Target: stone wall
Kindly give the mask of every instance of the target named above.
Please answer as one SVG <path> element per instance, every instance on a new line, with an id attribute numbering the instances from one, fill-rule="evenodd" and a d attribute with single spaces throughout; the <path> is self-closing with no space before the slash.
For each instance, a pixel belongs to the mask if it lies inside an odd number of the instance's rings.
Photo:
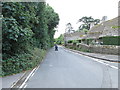
<path id="1" fill-rule="evenodd" d="M 83 44 L 75 45 L 70 44 L 66 46 L 71 47 L 73 47 L 78 49 L 79 51 L 80 49 L 86 51 L 90 51 L 92 53 L 96 53 L 107 54 L 118 55 L 118 53 L 120 56 L 120 53 L 118 51 L 118 50 L 120 47 L 120 46 L 106 45 L 87 45 Z"/>
<path id="2" fill-rule="evenodd" d="M 106 54 L 110 54 L 117 55 L 118 53 L 118 46 L 114 46 L 102 45 L 103 46 L 100 45 L 98 46 L 89 46 L 90 51 L 96 53 Z"/>

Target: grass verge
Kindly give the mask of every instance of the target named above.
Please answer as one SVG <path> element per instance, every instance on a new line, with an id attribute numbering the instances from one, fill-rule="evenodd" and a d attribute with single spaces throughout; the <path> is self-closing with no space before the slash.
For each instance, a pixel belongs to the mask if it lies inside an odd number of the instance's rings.
<path id="1" fill-rule="evenodd" d="M 1 76 L 4 76 L 16 74 L 24 71 L 29 70 L 35 67 L 39 64 L 40 64 L 40 63 L 45 56 L 46 55 L 46 51 L 38 48 L 35 48 L 31 50 L 29 51 L 31 52 L 27 53 L 16 55 L 12 57 L 7 59 L 8 60 L 3 60 L 2 63 L 2 71 Z"/>

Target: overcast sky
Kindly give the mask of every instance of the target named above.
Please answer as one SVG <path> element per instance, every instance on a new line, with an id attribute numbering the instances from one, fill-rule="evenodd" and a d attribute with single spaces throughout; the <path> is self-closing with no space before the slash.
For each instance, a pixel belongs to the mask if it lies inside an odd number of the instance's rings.
<path id="1" fill-rule="evenodd" d="M 114 18 L 118 16 L 118 4 L 119 0 L 47 0 L 47 4 L 48 2 L 50 6 L 52 6 L 56 13 L 57 12 L 59 14 L 60 20 L 57 30 L 59 31 L 57 33 L 56 31 L 55 38 L 56 38 L 61 34 L 63 34 L 65 32 L 66 24 L 70 22 L 72 25 L 75 31 L 76 30 L 77 30 L 79 25 L 81 24 L 79 22 L 77 25 L 77 22 L 81 17 L 86 16 L 91 16 L 96 19 L 102 19 L 103 16 L 107 16 L 108 18 L 108 20 Z"/>

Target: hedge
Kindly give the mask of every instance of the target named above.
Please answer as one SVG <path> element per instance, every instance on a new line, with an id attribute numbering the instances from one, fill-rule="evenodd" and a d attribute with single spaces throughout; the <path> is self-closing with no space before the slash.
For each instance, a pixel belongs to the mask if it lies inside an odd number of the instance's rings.
<path id="1" fill-rule="evenodd" d="M 120 26 L 112 26 L 112 28 L 117 29 L 115 28 L 120 28 Z"/>
<path id="2" fill-rule="evenodd" d="M 102 37 L 103 43 L 103 45 L 118 45 L 119 47 L 120 43 L 120 36 L 105 36 L 107 37 Z"/>
<path id="3" fill-rule="evenodd" d="M 120 46 L 120 36 L 108 36 L 104 37 L 101 37 L 102 41 L 103 41 L 103 45 L 115 45 Z M 88 45 L 92 43 L 93 42 L 91 41 L 95 39 L 81 39 L 83 40 L 81 41 L 86 41 L 86 45 L 87 43 Z M 74 44 L 82 42 L 80 41 L 82 40 L 69 40 L 68 43 L 73 43 Z"/>
<path id="4" fill-rule="evenodd" d="M 16 55 L 3 61 L 2 64 L 2 72 L 0 76 L 12 75 L 13 74 L 19 73 L 24 71 L 29 70 L 33 68 L 39 64 L 44 57 L 46 53 L 46 51 L 44 50 L 40 50 L 42 49 L 35 48 L 35 49 L 30 52 L 32 53 L 27 54 L 29 53 L 18 55 Z"/>
<path id="5" fill-rule="evenodd" d="M 69 40 L 68 43 L 73 43 L 73 40 Z"/>

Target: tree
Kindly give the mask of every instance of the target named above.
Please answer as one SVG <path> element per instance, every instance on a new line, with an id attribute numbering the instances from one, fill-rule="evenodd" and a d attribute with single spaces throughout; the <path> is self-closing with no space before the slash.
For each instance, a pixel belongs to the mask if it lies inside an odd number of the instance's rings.
<path id="1" fill-rule="evenodd" d="M 59 23 L 59 15 L 56 13 L 55 13 L 53 8 L 47 4 L 45 12 L 46 12 L 46 17 L 47 21 L 48 31 L 49 36 L 47 37 L 49 37 L 49 41 L 48 41 L 51 47 L 52 46 L 54 45 L 54 35 L 56 30 L 55 29 Z"/>
<path id="2" fill-rule="evenodd" d="M 12 56 L 18 53 L 28 52 L 28 46 L 37 47 L 42 49 L 46 49 L 50 48 L 53 44 L 55 31 L 54 28 L 58 25 L 59 21 L 59 16 L 58 14 L 54 12 L 53 8 L 48 5 L 47 6 L 45 2 L 25 2 L 3 2 L 2 5 L 2 12 L 3 16 L 2 21 L 3 19 L 2 25 L 3 25 L 2 29 L 3 47 L 3 51 L 4 55 L 7 54 L 7 56 Z M 17 48 L 14 48 L 15 47 Z"/>
<path id="3" fill-rule="evenodd" d="M 96 25 L 101 21 L 98 19 L 94 19 L 91 17 L 85 17 L 87 16 L 83 17 L 77 21 L 79 22 L 83 22 L 82 26 L 81 24 L 79 28 L 80 30 L 87 29 L 89 30 L 90 28 L 91 23 L 95 23 L 93 24 Z"/>
<path id="4" fill-rule="evenodd" d="M 4 60 L 4 55 L 6 59 L 7 57 L 8 56 L 11 56 L 15 54 L 15 53 L 19 53 L 26 52 L 27 50 L 27 46 L 28 46 L 27 44 L 30 40 L 33 34 L 33 33 L 29 25 L 30 16 L 30 12 L 28 10 L 27 12 L 23 10 L 27 7 L 23 7 L 25 6 L 21 3 L 14 3 L 10 2 L 8 3 L 1 3 L 3 4 L 2 7 L 3 7 L 2 10 L 3 17 L 2 20 L 3 20 L 2 25 L 3 26 L 2 29 L 2 35 L 3 41 L 2 39 L 3 45 L 3 58 Z M 5 53 L 6 54 L 8 55 L 6 57 Z"/>
<path id="5" fill-rule="evenodd" d="M 53 45 L 55 30 L 54 28 L 58 25 L 59 21 L 59 16 L 58 14 L 54 12 L 53 8 L 45 4 L 47 3 L 43 2 L 2 2 L 2 25 L 2 75 L 8 75 L 18 73 L 29 69 L 34 67 L 39 64 L 40 61 L 44 56 L 46 49 L 50 48 Z M 0 74 L 1 76 L 1 72 Z"/>
<path id="6" fill-rule="evenodd" d="M 66 26 L 66 31 L 70 33 L 72 31 L 74 31 L 71 23 L 67 23 Z"/>
<path id="7" fill-rule="evenodd" d="M 64 35 L 62 33 L 56 40 L 56 44 L 60 44 L 59 45 L 63 44 L 64 40 Z"/>

